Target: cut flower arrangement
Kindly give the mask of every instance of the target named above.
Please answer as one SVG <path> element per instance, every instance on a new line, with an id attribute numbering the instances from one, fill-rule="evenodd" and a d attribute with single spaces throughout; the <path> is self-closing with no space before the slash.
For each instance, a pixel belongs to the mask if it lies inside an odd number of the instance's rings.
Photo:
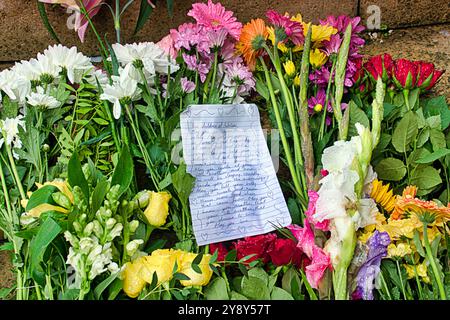
<path id="1" fill-rule="evenodd" d="M 75 47 L 52 45 L 31 60 L 18 62 L 11 68 L 0 72 L 0 178 L 1 182 L 0 227 L 7 239 L 0 248 L 10 252 L 16 281 L 11 288 L 0 288 L 0 298 L 51 300 L 156 299 L 284 300 L 351 299 L 355 300 L 446 299 L 450 297 L 449 240 L 450 112 L 444 97 L 429 97 L 428 92 L 445 72 L 424 61 L 395 60 L 388 54 L 364 58 L 360 52 L 364 42 L 360 17 L 330 16 L 316 24 L 304 20 L 302 16 L 268 10 L 265 16 L 242 23 L 220 3 L 195 3 L 187 14 L 190 19 L 157 42 L 120 44 L 120 13 L 127 9 L 115 2 L 116 43 L 110 44 L 98 35 L 93 17 L 107 1 L 45 1 L 38 6 L 47 26 L 44 2 L 78 8 L 77 31 L 82 41 L 89 27 L 98 38 L 103 66 L 96 66 Z M 200 247 L 196 244 L 188 198 L 196 182 L 184 164 L 170 161 L 178 151 L 180 115 L 190 104 L 231 104 L 254 102 L 268 115 L 271 126 L 279 131 L 282 166 L 286 169 L 279 177 L 293 223 L 273 232 Z M 141 11 L 154 7 L 151 1 L 141 1 Z"/>

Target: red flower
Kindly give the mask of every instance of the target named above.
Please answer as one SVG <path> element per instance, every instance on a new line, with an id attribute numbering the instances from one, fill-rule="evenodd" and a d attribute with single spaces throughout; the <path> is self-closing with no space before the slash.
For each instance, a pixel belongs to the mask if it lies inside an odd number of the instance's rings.
<path id="1" fill-rule="evenodd" d="M 437 70 L 435 69 L 435 65 L 432 63 L 421 61 L 414 62 L 418 68 L 418 72 L 417 87 L 420 87 L 422 89 L 428 90 L 432 88 L 436 83 L 437 81 L 444 72 L 444 70 Z"/>
<path id="2" fill-rule="evenodd" d="M 365 63 L 364 67 L 375 82 L 376 82 L 380 76 L 385 83 L 391 78 L 392 72 L 393 62 L 392 58 L 389 54 L 385 53 L 386 54 L 374 56 Z"/>
<path id="3" fill-rule="evenodd" d="M 364 75 L 364 71 L 362 62 L 362 58 L 357 58 L 354 62 L 356 67 L 356 71 L 354 74 L 352 79 L 355 84 L 358 85 L 360 81 L 363 77 Z"/>
<path id="4" fill-rule="evenodd" d="M 399 59 L 394 62 L 393 69 L 393 79 L 395 83 L 399 89 L 412 89 L 416 87 L 418 71 L 417 65 L 413 62 L 409 60 L 403 59 Z"/>
<path id="5" fill-rule="evenodd" d="M 291 239 L 285 239 L 279 238 L 275 240 L 274 244 L 270 250 L 269 253 L 272 262 L 275 266 L 279 266 L 286 265 L 292 262 L 296 266 L 300 268 L 302 263 L 302 253 L 301 249 L 297 247 L 297 243 Z"/>
<path id="6" fill-rule="evenodd" d="M 269 261 L 270 257 L 268 253 L 273 245 L 275 240 L 277 238 L 275 234 L 266 234 L 264 235 L 260 235 L 249 237 L 244 238 L 244 240 L 239 240 L 234 243 L 234 247 L 237 253 L 237 259 L 241 259 L 245 257 L 251 255 L 255 255 L 244 263 L 249 263 L 260 258 L 264 264 Z"/>
<path id="7" fill-rule="evenodd" d="M 218 254 L 217 261 L 221 262 L 226 260 L 225 259 L 225 258 L 228 253 L 228 251 L 226 247 L 223 243 L 212 243 L 214 244 L 210 244 L 210 250 L 211 254 L 213 254 L 217 251 L 216 250 L 218 251 Z"/>

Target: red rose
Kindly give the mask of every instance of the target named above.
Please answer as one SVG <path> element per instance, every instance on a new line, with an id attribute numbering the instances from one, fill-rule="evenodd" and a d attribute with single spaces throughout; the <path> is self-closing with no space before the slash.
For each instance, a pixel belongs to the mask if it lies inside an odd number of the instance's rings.
<path id="1" fill-rule="evenodd" d="M 362 58 L 357 58 L 355 61 L 356 72 L 354 73 L 353 77 L 353 81 L 357 86 L 363 77 L 364 75 L 364 71 L 362 62 Z"/>
<path id="2" fill-rule="evenodd" d="M 291 239 L 282 239 L 280 238 L 275 240 L 274 244 L 269 252 L 270 257 L 272 262 L 275 266 L 279 266 L 286 265 L 292 262 L 295 266 L 299 267 L 301 266 L 302 258 L 302 251 L 297 246 L 296 242 Z"/>
<path id="3" fill-rule="evenodd" d="M 225 261 L 225 258 L 228 253 L 228 251 L 226 247 L 223 243 L 212 243 L 214 244 L 210 244 L 210 253 L 213 254 L 217 251 L 218 251 L 218 254 L 217 261 L 221 262 Z"/>
<path id="4" fill-rule="evenodd" d="M 239 240 L 234 243 L 234 247 L 237 253 L 237 259 L 239 260 L 245 257 L 251 255 L 255 255 L 244 262 L 247 264 L 257 259 L 261 259 L 263 263 L 267 263 L 270 257 L 268 253 L 273 244 L 276 239 L 276 234 L 266 234 L 264 235 L 260 235 L 249 237 L 244 238 L 244 240 Z"/>
<path id="5" fill-rule="evenodd" d="M 435 85 L 437 81 L 444 72 L 444 70 L 436 70 L 434 65 L 435 64 L 422 61 L 419 61 L 415 62 L 416 66 L 417 66 L 418 72 L 417 87 L 419 87 L 422 89 L 429 90 Z"/>
<path id="6" fill-rule="evenodd" d="M 376 82 L 380 76 L 385 83 L 391 78 L 393 63 L 392 57 L 386 53 L 384 54 L 371 57 L 365 64 L 364 67 L 375 82 Z"/>
<path id="7" fill-rule="evenodd" d="M 413 62 L 405 59 L 399 59 L 394 62 L 393 71 L 393 79 L 395 83 L 399 89 L 412 89 L 416 87 L 418 71 L 417 65 Z"/>

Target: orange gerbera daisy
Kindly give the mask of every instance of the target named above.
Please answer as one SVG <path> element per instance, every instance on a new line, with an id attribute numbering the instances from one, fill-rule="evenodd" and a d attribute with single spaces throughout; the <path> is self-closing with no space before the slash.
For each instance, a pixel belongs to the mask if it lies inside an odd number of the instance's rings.
<path id="1" fill-rule="evenodd" d="M 243 57 L 248 66 L 252 70 L 254 70 L 256 64 L 256 60 L 262 53 L 262 46 L 269 36 L 264 20 L 257 18 L 259 19 L 253 19 L 242 28 L 240 37 L 239 41 L 236 45 L 237 50 Z"/>
<path id="2" fill-rule="evenodd" d="M 402 196 L 398 197 L 395 204 L 395 208 L 393 212 L 391 217 L 394 219 L 400 219 L 405 212 L 413 213 L 419 216 L 427 214 L 433 215 L 436 219 L 445 222 L 450 220 L 450 206 L 438 206 L 437 202 L 431 201 L 427 201 L 416 198 L 415 197 L 418 189 L 414 186 L 409 186 L 404 189 Z"/>

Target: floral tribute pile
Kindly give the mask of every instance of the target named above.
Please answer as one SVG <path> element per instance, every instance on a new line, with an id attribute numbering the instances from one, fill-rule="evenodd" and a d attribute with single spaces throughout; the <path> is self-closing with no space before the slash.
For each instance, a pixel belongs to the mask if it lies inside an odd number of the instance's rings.
<path id="1" fill-rule="evenodd" d="M 103 66 L 94 66 L 89 58 L 72 46 L 52 45 L 31 60 L 18 62 L 11 68 L 0 72 L 0 177 L 1 183 L 0 226 L 6 240 L 0 248 L 10 252 L 16 281 L 12 287 L 0 289 L 0 296 L 18 299 L 92 299 L 224 299 L 343 300 L 450 299 L 449 220 L 450 112 L 444 97 L 432 97 L 428 94 L 444 72 L 426 61 L 395 60 L 388 54 L 364 58 L 360 52 L 365 43 L 360 17 L 330 16 L 316 24 L 305 21 L 300 14 L 291 15 L 270 10 L 263 16 L 244 24 L 220 3 L 194 3 L 185 22 L 158 42 L 121 44 L 119 31 L 116 43 L 110 45 L 99 36 L 92 19 L 104 1 L 45 1 L 79 8 L 76 28 L 82 40 L 89 27 L 98 37 Z M 286 170 L 279 177 L 294 224 L 266 234 L 198 247 L 192 229 L 189 195 L 196 181 L 183 165 L 170 161 L 180 140 L 173 137 L 179 126 L 180 113 L 190 104 L 256 103 L 280 135 L 282 164 Z M 144 6 L 153 6 L 152 2 L 142 1 Z"/>

